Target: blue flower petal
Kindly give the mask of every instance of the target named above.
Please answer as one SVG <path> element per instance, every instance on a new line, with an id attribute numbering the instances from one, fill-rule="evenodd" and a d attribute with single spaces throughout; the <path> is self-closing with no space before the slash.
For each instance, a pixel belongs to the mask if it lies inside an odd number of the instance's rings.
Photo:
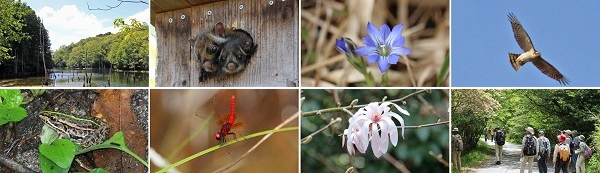
<path id="1" fill-rule="evenodd" d="M 384 41 L 387 37 L 388 39 L 388 35 L 390 34 L 390 29 L 388 25 L 386 24 L 384 24 L 380 26 L 380 30 L 382 34 L 383 37 L 382 37 Z"/>
<path id="2" fill-rule="evenodd" d="M 354 52 L 362 56 L 378 55 L 377 50 L 377 48 L 369 46 L 364 46 L 357 48 Z"/>
<path id="3" fill-rule="evenodd" d="M 397 64 L 397 63 L 399 60 L 399 56 L 394 54 L 390 54 L 390 55 L 387 60 L 388 63 L 391 64 Z"/>
<path id="4" fill-rule="evenodd" d="M 393 47 L 391 53 L 392 54 L 401 56 L 405 56 L 412 53 L 408 48 L 400 47 Z"/>
<path id="5" fill-rule="evenodd" d="M 386 60 L 388 58 L 382 57 L 381 58 L 378 62 L 378 65 L 381 72 L 382 73 L 386 72 L 389 68 L 389 66 L 390 66 Z"/>
<path id="6" fill-rule="evenodd" d="M 399 38 L 402 39 L 402 44 L 404 44 L 404 39 L 402 35 L 401 36 L 402 27 L 403 29 L 403 24 L 399 24 L 395 26 L 394 27 L 392 31 L 386 39 L 385 41 L 386 45 L 395 45 L 399 39 Z M 400 47 L 399 45 L 398 47 Z"/>
<path id="7" fill-rule="evenodd" d="M 369 22 L 367 28 L 367 32 L 369 35 L 373 40 L 376 45 L 379 45 L 384 43 L 383 40 L 384 42 L 381 32 L 377 30 L 376 26 Z"/>
<path id="8" fill-rule="evenodd" d="M 346 43 L 344 38 L 340 38 L 338 41 L 336 38 L 336 43 L 335 45 L 336 49 L 342 53 L 344 53 L 344 54 L 348 52 L 348 50 L 346 46 Z"/>
<path id="9" fill-rule="evenodd" d="M 367 46 L 377 47 L 371 38 L 367 36 L 366 36 L 362 38 L 364 39 L 363 40 Z"/>
<path id="10" fill-rule="evenodd" d="M 374 63 L 378 61 L 376 60 L 378 60 L 380 56 L 378 55 L 369 55 L 367 59 L 369 63 Z"/>

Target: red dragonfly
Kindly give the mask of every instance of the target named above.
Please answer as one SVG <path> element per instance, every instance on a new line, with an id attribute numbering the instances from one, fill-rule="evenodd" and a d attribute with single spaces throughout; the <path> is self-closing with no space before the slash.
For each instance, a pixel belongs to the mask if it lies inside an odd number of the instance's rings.
<path id="1" fill-rule="evenodd" d="M 218 123 L 221 127 L 220 131 L 215 132 L 215 139 L 221 144 L 227 143 L 226 142 L 226 137 L 229 135 L 233 135 L 237 140 L 237 134 L 231 131 L 239 128 L 243 127 L 243 123 L 239 122 L 235 123 L 236 116 L 235 111 L 235 96 L 232 95 L 230 102 L 230 107 L 229 114 L 223 114 L 221 119 L 219 119 Z"/>

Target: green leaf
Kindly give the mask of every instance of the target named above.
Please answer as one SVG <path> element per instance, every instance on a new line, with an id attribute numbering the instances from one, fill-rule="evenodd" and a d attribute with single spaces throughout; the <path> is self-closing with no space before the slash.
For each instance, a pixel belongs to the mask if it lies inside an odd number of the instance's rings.
<path id="1" fill-rule="evenodd" d="M 110 173 L 110 172 L 101 168 L 98 168 L 91 170 L 90 173 Z"/>
<path id="2" fill-rule="evenodd" d="M 62 168 L 69 168 L 74 158 L 76 153 L 77 147 L 71 140 L 65 139 L 60 139 L 51 144 L 41 144 L 38 148 L 41 154 L 53 162 L 57 165 Z"/>
<path id="3" fill-rule="evenodd" d="M 70 168 L 63 168 L 57 165 L 57 164 L 46 157 L 42 155 L 39 155 L 39 162 L 43 173 L 67 173 L 69 169 Z"/>
<path id="4" fill-rule="evenodd" d="M 449 55 L 447 55 L 444 61 L 444 63 L 440 72 L 441 73 L 438 73 L 436 85 L 437 86 L 439 87 L 445 79 L 447 75 L 449 67 Z"/>
<path id="5" fill-rule="evenodd" d="M 48 125 L 44 125 L 42 129 L 42 134 L 40 135 L 40 139 L 43 145 L 44 144 L 51 144 L 58 139 L 59 136 L 57 132 L 49 127 Z"/>
<path id="6" fill-rule="evenodd" d="M 21 103 L 23 99 L 23 97 L 21 94 L 20 90 L 0 90 L 0 104 L 0 109 L 10 109 L 16 107 L 18 107 Z"/>
<path id="7" fill-rule="evenodd" d="M 139 161 L 147 167 L 149 166 L 148 163 L 130 150 L 128 148 L 125 144 L 125 141 L 124 136 L 122 131 L 118 131 L 120 132 L 115 133 L 110 139 L 101 144 L 92 146 L 88 148 L 87 148 L 77 151 L 77 154 L 81 154 L 95 150 L 100 149 L 104 149 L 109 148 L 118 149 L 130 155 Z"/>
<path id="8" fill-rule="evenodd" d="M 15 107 L 17 108 L 13 108 L 6 110 L 5 108 L 4 110 L 0 109 L 0 125 L 7 124 L 5 123 L 12 122 L 17 122 L 21 120 L 26 117 L 27 113 L 25 109 L 20 107 Z"/>

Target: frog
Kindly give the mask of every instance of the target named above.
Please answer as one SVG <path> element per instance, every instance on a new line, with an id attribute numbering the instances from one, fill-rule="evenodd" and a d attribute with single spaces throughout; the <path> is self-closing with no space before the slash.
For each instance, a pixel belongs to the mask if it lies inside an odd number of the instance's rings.
<path id="1" fill-rule="evenodd" d="M 41 111 L 39 116 L 45 124 L 57 132 L 61 138 L 69 139 L 78 144 L 84 149 L 102 143 L 107 139 L 109 130 L 109 126 L 102 121 L 94 117 L 78 117 L 71 115 L 57 112 L 47 111 Z"/>

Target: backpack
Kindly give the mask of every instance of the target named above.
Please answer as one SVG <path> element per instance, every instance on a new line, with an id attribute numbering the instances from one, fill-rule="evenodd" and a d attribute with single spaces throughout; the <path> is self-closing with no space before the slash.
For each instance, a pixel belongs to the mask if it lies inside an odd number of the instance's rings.
<path id="1" fill-rule="evenodd" d="M 496 138 L 496 143 L 501 146 L 505 144 L 505 136 L 503 132 L 496 132 L 497 140 Z"/>
<path id="2" fill-rule="evenodd" d="M 585 159 L 590 159 L 592 155 L 592 151 L 590 147 L 588 146 L 586 145 L 588 144 L 583 143 L 581 143 L 585 145 L 585 149 L 583 153 Z"/>
<path id="3" fill-rule="evenodd" d="M 536 147 L 534 141 L 535 140 L 533 136 L 527 136 L 525 140 L 525 145 L 523 149 L 524 155 L 529 156 L 533 156 L 537 154 Z"/>
<path id="4" fill-rule="evenodd" d="M 463 142 L 460 136 L 461 135 L 453 135 L 453 144 L 454 144 L 453 148 L 454 148 L 458 151 L 462 151 L 463 149 Z"/>
<path id="5" fill-rule="evenodd" d="M 559 144 L 558 151 L 559 149 L 558 154 L 560 159 L 565 162 L 568 161 L 570 153 L 570 149 L 568 145 L 566 144 Z"/>

